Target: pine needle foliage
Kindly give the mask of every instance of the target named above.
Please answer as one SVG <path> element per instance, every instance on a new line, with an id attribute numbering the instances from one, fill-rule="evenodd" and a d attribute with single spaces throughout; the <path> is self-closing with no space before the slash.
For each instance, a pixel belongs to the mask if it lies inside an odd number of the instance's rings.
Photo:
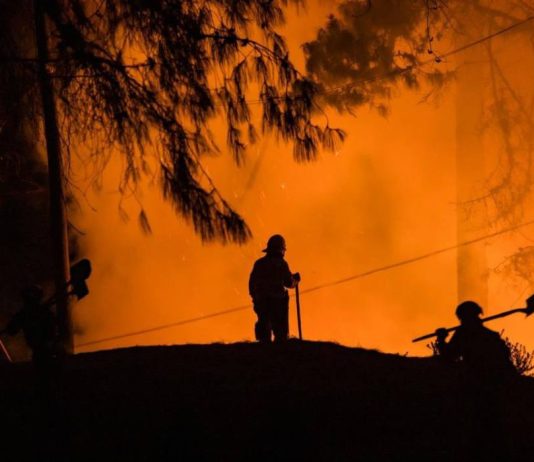
<path id="1" fill-rule="evenodd" d="M 251 234 L 250 229 L 219 192 L 201 163 L 201 157 L 221 151 L 210 130 L 211 121 L 225 120 L 228 148 L 238 166 L 244 161 L 247 145 L 256 142 L 258 130 L 252 116 L 251 101 L 261 107 L 261 131 L 271 133 L 294 146 L 294 158 L 298 161 L 309 161 L 315 158 L 320 148 L 333 149 L 344 137 L 343 131 L 317 125 L 312 119 L 316 109 L 316 86 L 300 74 L 291 61 L 285 41 L 275 30 L 283 21 L 287 0 L 47 0 L 45 9 L 49 26 L 50 69 L 56 86 L 59 110 L 65 120 L 69 135 L 81 142 L 98 140 L 109 149 L 119 150 L 124 157 L 125 165 L 120 187 L 122 192 L 132 190 L 148 172 L 147 154 L 156 153 L 163 193 L 179 214 L 191 223 L 202 240 L 243 243 Z M 139 221 L 147 232 L 151 229 L 143 211 Z"/>

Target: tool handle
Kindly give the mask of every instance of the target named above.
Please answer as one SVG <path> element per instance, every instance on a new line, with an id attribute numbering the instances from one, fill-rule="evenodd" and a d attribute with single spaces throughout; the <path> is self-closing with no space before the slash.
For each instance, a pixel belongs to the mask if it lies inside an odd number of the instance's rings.
<path id="1" fill-rule="evenodd" d="M 295 287 L 296 302 L 297 310 L 297 319 L 298 325 L 299 339 L 301 340 L 303 339 L 302 334 L 301 318 L 300 307 L 299 287 L 299 283 L 297 283 Z"/>
<path id="2" fill-rule="evenodd" d="M 13 362 L 13 361 L 9 353 L 9 352 L 2 341 L 0 339 L 0 349 L 3 353 L 6 359 L 11 363 Z"/>
<path id="3" fill-rule="evenodd" d="M 437 333 L 435 332 L 428 334 L 425 335 L 412 340 L 413 343 L 428 339 L 437 336 Z M 445 329 L 447 333 L 454 332 L 460 326 L 456 326 L 454 327 Z"/>
<path id="4" fill-rule="evenodd" d="M 532 312 L 531 308 L 515 308 L 501 313 L 486 317 L 481 319 L 482 322 L 486 322 L 508 316 L 512 314 L 521 312 L 526 314 L 528 317 Z M 422 336 L 412 340 L 413 343 L 428 339 L 437 336 L 436 332 L 434 332 L 429 334 Z M 447 333 L 453 332 L 453 331 L 457 330 L 459 326 L 454 327 L 446 329 Z"/>

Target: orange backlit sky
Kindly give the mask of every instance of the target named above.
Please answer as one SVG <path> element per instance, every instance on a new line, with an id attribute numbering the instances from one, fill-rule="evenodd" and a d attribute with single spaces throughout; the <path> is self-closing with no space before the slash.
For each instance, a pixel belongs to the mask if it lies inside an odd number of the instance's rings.
<path id="1" fill-rule="evenodd" d="M 111 164 L 103 190 L 80 199 L 84 211 L 73 220 L 85 233 L 80 242 L 84 253 L 93 261 L 94 272 L 90 281 L 91 295 L 74 307 L 79 334 L 76 340 L 78 344 L 210 314 L 250 303 L 246 287 L 250 270 L 270 234 L 281 233 L 286 237 L 288 250 L 286 256 L 292 270 L 302 273 L 301 291 L 456 244 L 456 111 L 455 85 L 453 81 L 434 102 L 420 102 L 424 92 L 399 91 L 393 99 L 388 119 L 362 107 L 355 117 L 330 113 L 331 123 L 347 131 L 348 139 L 335 154 L 323 153 L 315 163 L 297 164 L 292 160 L 290 148 L 266 138 L 251 147 L 246 165 L 238 169 L 228 155 L 206 160 L 206 167 L 229 202 L 243 215 L 255 235 L 245 246 L 202 244 L 190 227 L 177 218 L 169 205 L 163 201 L 157 184 L 144 183 L 140 199 L 150 219 L 153 235 L 143 235 L 136 223 L 137 201 L 126 198 L 123 205 L 131 212 L 132 220 L 125 224 L 118 215 L 117 164 Z M 424 343 L 413 345 L 411 339 L 439 327 L 455 325 L 454 311 L 457 301 L 456 272 L 456 251 L 448 251 L 434 257 L 301 295 L 304 337 L 311 340 L 331 340 L 344 344 L 403 354 L 423 355 L 430 354 Z M 78 351 L 142 344 L 201 343 L 252 340 L 255 317 L 251 307 L 227 315 L 79 348 Z M 531 245 L 529 236 L 534 236 L 534 226 L 523 228 L 521 234 L 506 234 L 484 242 L 490 271 L 487 315 L 522 304 L 531 289 L 527 283 L 511 279 L 491 270 L 517 247 Z M 314 1 L 304 13 L 290 10 L 284 34 L 292 47 L 293 59 L 302 66 L 301 43 L 312 39 L 325 20 L 333 2 Z M 495 48 L 519 89 L 532 81 L 532 66 L 520 58 L 526 43 L 515 34 L 493 40 Z M 518 317 L 494 322 L 491 327 L 534 349 L 530 334 L 534 321 Z M 496 140 L 490 131 L 483 139 L 490 155 Z M 291 333 L 296 336 L 295 305 L 291 299 Z M 491 154 L 482 171 L 492 171 Z"/>

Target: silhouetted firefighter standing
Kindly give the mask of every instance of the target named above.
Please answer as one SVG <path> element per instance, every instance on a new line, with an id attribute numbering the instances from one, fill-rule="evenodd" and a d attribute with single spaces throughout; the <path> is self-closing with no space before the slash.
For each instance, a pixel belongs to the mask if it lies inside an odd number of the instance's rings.
<path id="1" fill-rule="evenodd" d="M 460 361 L 470 370 L 481 376 L 485 377 L 508 375 L 515 373 L 515 369 L 511 360 L 509 348 L 498 333 L 485 327 L 480 317 L 483 312 L 481 307 L 473 301 L 466 301 L 457 306 L 456 315 L 460 321 L 460 325 L 456 330 L 449 342 L 445 342 L 448 335 L 447 329 L 441 328 L 436 330 L 437 341 L 436 345 L 440 356 L 453 361 Z"/>
<path id="2" fill-rule="evenodd" d="M 253 300 L 254 310 L 257 315 L 258 319 L 255 325 L 255 335 L 257 340 L 261 342 L 271 342 L 271 332 L 273 332 L 275 341 L 283 341 L 287 339 L 289 328 L 288 321 L 289 297 L 287 289 L 295 287 L 301 279 L 299 273 L 292 274 L 287 263 L 284 258 L 286 247 L 285 239 L 280 235 L 274 235 L 269 238 L 266 248 L 262 251 L 267 254 L 256 261 L 249 278 L 249 292 Z"/>

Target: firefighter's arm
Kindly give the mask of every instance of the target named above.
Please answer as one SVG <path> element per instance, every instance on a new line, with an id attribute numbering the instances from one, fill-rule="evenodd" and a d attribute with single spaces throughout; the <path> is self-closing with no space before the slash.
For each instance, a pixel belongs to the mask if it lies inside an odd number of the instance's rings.
<path id="1" fill-rule="evenodd" d="M 448 345 L 446 341 L 447 335 L 448 337 L 448 333 L 447 329 L 443 328 L 438 328 L 435 332 L 437 338 L 436 341 L 436 347 L 438 352 L 440 356 L 446 356 L 447 354 Z"/>
<path id="2" fill-rule="evenodd" d="M 439 354 L 446 359 L 452 361 L 456 361 L 461 355 L 462 350 L 461 345 L 462 341 L 458 335 L 458 332 L 455 333 L 447 343 L 446 338 L 448 335 L 447 329 L 441 328 L 436 330 L 437 339 L 436 344 Z"/>
<path id="3" fill-rule="evenodd" d="M 293 288 L 300 282 L 301 278 L 300 274 L 298 272 L 293 274 L 290 270 L 288 263 L 284 261 L 285 265 L 284 272 L 284 286 L 288 288 Z"/>

